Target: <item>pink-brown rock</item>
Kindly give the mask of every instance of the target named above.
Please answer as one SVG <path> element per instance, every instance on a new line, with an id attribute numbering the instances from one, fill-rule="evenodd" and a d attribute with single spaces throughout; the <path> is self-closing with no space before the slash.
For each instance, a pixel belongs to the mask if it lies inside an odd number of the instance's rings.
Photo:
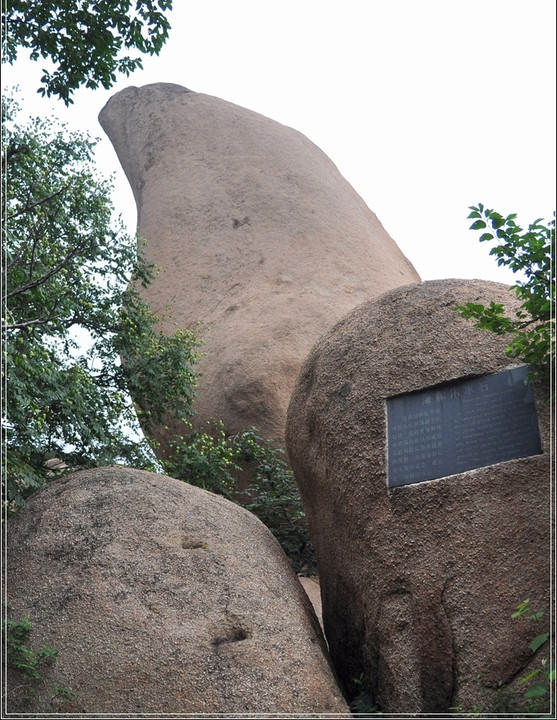
<path id="1" fill-rule="evenodd" d="M 353 310 L 314 346 L 300 373 L 288 412 L 287 449 L 301 491 L 318 559 L 324 626 L 333 661 L 349 698 L 359 691 L 352 681 L 364 674 L 383 713 L 448 713 L 450 707 L 494 712 L 498 683 L 515 684 L 541 663 L 547 644 L 534 657 L 528 646 L 535 636 L 547 630 L 550 610 L 550 438 L 547 390 L 535 385 L 534 396 L 541 443 L 535 453 L 435 479 L 396 487 L 388 486 L 387 399 L 427 388 L 446 390 L 442 383 L 493 374 L 513 365 L 505 350 L 509 338 L 476 328 L 452 309 L 469 301 L 486 305 L 492 300 L 515 309 L 517 297 L 504 285 L 484 281 L 442 280 L 398 288 Z M 547 613 L 538 623 L 510 617 L 520 603 L 529 598 L 532 610 Z M 413 463 L 432 462 L 432 454 L 408 435 Z M 481 413 L 471 424 L 484 421 Z M 432 430 L 425 430 L 429 442 Z"/>
<path id="2" fill-rule="evenodd" d="M 331 713 L 339 717 L 350 716 L 330 667 L 323 636 L 309 600 L 274 537 L 251 513 L 217 496 L 177 480 L 139 470 L 114 467 L 82 471 L 52 482 L 29 499 L 28 504 L 8 521 L 7 596 L 13 621 L 27 616 L 33 628 L 28 644 L 36 651 L 43 643 L 59 652 L 54 665 L 41 667 L 42 681 L 32 682 L 11 671 L 7 687 L 8 711 L 42 717 L 49 713 L 96 717 L 134 716 L 202 717 L 204 713 L 245 714 Z M 73 691 L 76 696 L 64 697 L 55 686 Z M 31 700 L 23 699 L 31 687 Z"/>
<path id="3" fill-rule="evenodd" d="M 157 312 L 171 305 L 173 318 L 163 326 L 172 331 L 177 327 L 195 328 L 203 323 L 204 355 L 195 407 L 200 425 L 211 419 L 223 420 L 230 433 L 256 426 L 264 437 L 283 445 L 286 408 L 301 363 L 319 337 L 354 306 L 391 288 L 419 280 L 419 276 L 374 215 L 325 154 L 300 133 L 256 113 L 217 98 L 190 91 L 181 86 L 163 83 L 125 89 L 112 97 L 98 116 L 113 144 L 133 190 L 138 208 L 138 234 L 147 240 L 146 257 L 163 270 L 144 294 Z"/>

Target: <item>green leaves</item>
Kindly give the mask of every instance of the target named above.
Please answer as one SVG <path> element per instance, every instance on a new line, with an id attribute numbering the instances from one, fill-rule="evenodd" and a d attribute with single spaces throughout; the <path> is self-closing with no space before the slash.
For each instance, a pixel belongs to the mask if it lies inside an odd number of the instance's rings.
<path id="1" fill-rule="evenodd" d="M 540 219 L 536 219 L 525 232 L 516 222 L 516 214 L 504 216 L 480 204 L 470 207 L 469 219 L 474 220 L 469 229 L 475 230 L 490 229 L 480 236 L 480 242 L 497 242 L 490 252 L 496 259 L 498 265 L 508 267 L 520 276 L 513 288 L 522 305 L 515 318 L 508 317 L 503 306 L 492 302 L 488 307 L 471 303 L 455 308 L 462 317 L 474 320 L 476 326 L 500 334 L 512 335 L 507 351 L 509 357 L 519 359 L 532 367 L 532 377 L 547 378 L 555 356 L 555 271 L 554 267 L 555 247 L 555 217 L 546 224 Z"/>
<path id="2" fill-rule="evenodd" d="M 6 666 L 18 674 L 20 681 L 13 691 L 23 693 L 25 701 L 29 701 L 34 694 L 38 683 L 44 684 L 45 680 L 41 674 L 45 666 L 51 665 L 56 659 L 59 651 L 43 644 L 35 651 L 29 645 L 30 636 L 33 628 L 28 618 L 24 617 L 17 621 L 8 618 L 7 614 L 10 610 L 10 606 L 4 602 L 5 606 L 2 621 L 2 644 Z M 56 684 L 53 689 L 55 695 L 67 699 L 76 696 L 76 692 Z"/>
<path id="3" fill-rule="evenodd" d="M 9 665 L 20 673 L 22 678 L 32 680 L 41 680 L 40 668 L 42 664 L 51 664 L 55 659 L 58 653 L 55 649 L 42 645 L 38 651 L 34 651 L 27 646 L 28 639 L 33 628 L 27 617 L 23 617 L 20 621 L 14 621 L 7 618 L 2 619 L 2 644 L 6 651 L 6 657 Z"/>
<path id="4" fill-rule="evenodd" d="M 228 438 L 221 422 L 209 424 L 206 432 L 201 432 L 190 427 L 190 433 L 188 437 L 175 438 L 170 444 L 170 450 L 169 457 L 163 464 L 165 471 L 172 476 L 232 500 L 234 495 L 235 485 L 235 473 L 241 471 L 238 462 L 238 452 L 232 441 Z"/>
<path id="5" fill-rule="evenodd" d="M 529 645 L 530 648 L 534 653 L 549 640 L 549 633 L 542 633 L 535 638 Z"/>
<path id="6" fill-rule="evenodd" d="M 500 717 L 550 717 L 548 713 L 552 704 L 553 686 L 555 679 L 555 668 L 549 665 L 548 659 L 541 654 L 537 658 L 538 666 L 521 678 L 512 677 L 506 682 L 500 681 L 497 686 L 495 694 L 489 708 L 475 707 L 473 717 L 481 717 L 493 716 Z M 532 611 L 529 598 L 520 603 L 511 617 L 537 623 L 545 617 L 545 611 Z M 550 635 L 547 631 L 530 641 L 529 648 L 532 653 L 536 653 L 548 642 Z M 450 708 L 457 712 L 461 712 L 463 708 Z M 494 687 L 491 683 L 485 687 Z M 481 682 L 481 675 L 476 678 Z"/>
<path id="7" fill-rule="evenodd" d="M 481 220 L 476 220 L 470 227 L 470 229 L 475 230 L 486 228 L 487 226 L 485 222 Z"/>
<path id="8" fill-rule="evenodd" d="M 540 684 L 533 685 L 533 686 L 527 689 L 524 695 L 525 700 L 531 700 L 544 697 L 548 694 L 548 688 L 546 684 Z"/>
<path id="9" fill-rule="evenodd" d="M 489 307 L 479 304 L 469 302 L 464 305 L 457 308 L 462 317 L 469 319 L 474 319 L 476 327 L 488 329 L 497 334 L 505 334 L 514 330 L 514 325 L 512 321 L 506 317 L 504 307 L 502 304 L 491 301 Z"/>
<path id="10" fill-rule="evenodd" d="M 530 599 L 528 598 L 520 603 L 517 608 L 517 609 L 511 616 L 512 619 L 516 619 L 524 615 L 530 608 Z M 530 620 L 537 620 L 542 618 L 544 614 L 542 611 L 537 613 L 533 613 L 525 617 Z"/>
<path id="11" fill-rule="evenodd" d="M 519 681 L 521 685 L 528 685 L 526 689 L 524 693 L 524 699 L 532 710 L 536 709 L 535 705 L 536 701 L 545 700 L 549 693 L 555 678 L 555 668 L 548 669 L 546 658 L 542 659 L 540 667 L 536 668 Z M 522 617 L 528 621 L 539 622 L 545 615 L 545 611 L 531 611 L 530 600 L 527 599 L 520 603 L 516 611 L 510 616 L 514 619 Z M 549 632 L 543 632 L 535 637 L 529 644 L 529 648 L 533 654 L 535 653 L 548 642 L 550 636 Z M 538 678 L 538 682 L 534 684 L 529 684 L 534 678 Z"/>
<path id="12" fill-rule="evenodd" d="M 183 329 L 165 336 L 157 328 L 158 319 L 140 297 L 138 288 L 149 283 L 154 271 L 137 251 L 137 240 L 127 235 L 119 221 L 114 221 L 110 199 L 111 183 L 97 176 L 93 162 L 94 142 L 80 134 L 71 134 L 47 121 L 35 119 L 22 128 L 14 122 L 14 102 L 3 103 L 4 129 L 2 140 L 6 220 L 2 237 L 7 291 L 3 308 L 3 379 L 7 377 L 8 392 L 2 396 L 2 430 L 7 454 L 5 480 L 8 499 L 14 508 L 41 485 L 64 471 L 119 462 L 149 469 L 157 467 L 151 448 L 139 432 L 136 411 L 129 396 L 132 391 L 143 426 L 160 422 L 167 412 L 184 419 L 190 418 L 196 380 L 195 366 L 200 348 L 194 333 Z"/>
<path id="13" fill-rule="evenodd" d="M 3 5 L 2 26 L 6 31 L 3 41 L 3 61 L 13 63 L 20 49 L 29 49 L 31 59 L 49 58 L 55 66 L 55 71 L 44 70 L 38 92 L 43 95 L 60 97 L 67 105 L 73 102 L 71 95 L 81 85 L 93 89 L 101 86 L 108 88 L 115 82 L 117 73 L 129 74 L 142 66 L 142 58 L 122 53 L 128 50 L 136 50 L 144 54 L 159 54 L 168 37 L 170 26 L 165 14 L 172 9 L 172 0 L 101 0 L 85 3 L 74 0 L 13 0 Z"/>

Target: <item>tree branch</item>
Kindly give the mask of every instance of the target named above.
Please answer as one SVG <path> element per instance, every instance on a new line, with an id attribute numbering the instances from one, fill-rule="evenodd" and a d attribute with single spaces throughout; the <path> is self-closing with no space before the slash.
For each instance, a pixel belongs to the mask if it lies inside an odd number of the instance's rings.
<path id="1" fill-rule="evenodd" d="M 7 220 L 11 220 L 25 213 L 29 212 L 35 208 L 55 198 L 67 190 L 69 186 L 64 186 L 54 193 L 33 203 L 29 203 L 29 199 L 26 203 L 25 206 L 12 213 L 7 215 L 6 218 Z"/>
<path id="2" fill-rule="evenodd" d="M 81 244 L 67 255 L 60 263 L 45 274 L 39 278 L 24 285 L 6 294 L 6 299 L 23 293 L 46 282 L 51 277 L 68 265 L 71 260 L 78 255 L 82 250 L 85 244 Z"/>
<path id="3" fill-rule="evenodd" d="M 31 320 L 23 322 L 13 323 L 8 323 L 3 326 L 1 330 L 11 330 L 24 329 L 36 325 L 45 324 L 49 322 L 52 318 L 52 316 L 47 317 L 47 318 Z"/>

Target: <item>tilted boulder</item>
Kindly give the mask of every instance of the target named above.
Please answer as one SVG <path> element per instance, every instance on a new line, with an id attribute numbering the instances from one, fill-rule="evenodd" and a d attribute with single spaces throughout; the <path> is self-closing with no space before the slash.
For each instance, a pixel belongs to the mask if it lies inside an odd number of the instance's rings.
<path id="1" fill-rule="evenodd" d="M 346 182 L 330 159 L 301 133 L 234 104 L 175 85 L 163 83 L 125 89 L 111 98 L 100 114 L 99 121 L 112 142 L 135 195 L 138 212 L 138 234 L 147 241 L 146 258 L 163 270 L 143 294 L 157 312 L 171 305 L 173 318 L 161 326 L 173 332 L 176 327 L 195 328 L 202 322 L 205 355 L 200 364 L 201 376 L 195 405 L 199 423 L 221 419 L 232 433 L 255 425 L 263 436 L 283 445 L 286 410 L 297 372 L 311 347 L 327 329 L 356 305 L 389 289 L 419 280 L 418 274 L 353 188 Z M 169 436 L 163 432 L 157 437 L 164 442 Z"/>
<path id="2" fill-rule="evenodd" d="M 138 717 L 154 713 L 167 718 L 173 713 L 199 717 L 204 713 L 338 713 L 340 718 L 349 714 L 330 667 L 323 636 L 309 600 L 274 537 L 252 514 L 220 497 L 171 478 L 137 470 L 114 467 L 82 471 L 52 482 L 29 499 L 28 504 L 8 520 L 7 597 L 14 622 L 26 616 L 33 627 L 28 643 L 37 652 L 42 644 L 57 650 L 55 663 L 40 668 L 41 681 L 23 680 L 19 672 L 10 671 L 7 693 L 9 712 L 84 714 L 116 716 L 122 712 Z"/>
<path id="3" fill-rule="evenodd" d="M 487 306 L 491 300 L 516 309 L 517 297 L 504 285 L 484 281 L 442 280 L 398 288 L 354 310 L 316 344 L 302 367 L 288 412 L 287 449 L 301 491 L 318 560 L 325 630 L 335 668 L 350 698 L 357 690 L 352 681 L 364 674 L 383 713 L 445 713 L 458 706 L 463 712 L 493 707 L 498 683 L 516 683 L 541 662 L 546 645 L 533 657 L 528 643 L 547 629 L 550 606 L 550 445 L 548 399 L 543 388 L 524 384 L 525 368 L 515 367 L 504 351 L 509 339 L 475 327 L 452 309 L 469 301 Z M 510 616 L 527 597 L 532 611 L 547 613 L 537 624 Z"/>

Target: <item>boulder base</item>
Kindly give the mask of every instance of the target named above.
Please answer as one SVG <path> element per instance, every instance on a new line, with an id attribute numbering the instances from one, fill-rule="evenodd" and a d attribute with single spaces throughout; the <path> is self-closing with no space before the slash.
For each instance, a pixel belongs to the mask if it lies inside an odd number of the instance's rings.
<path id="1" fill-rule="evenodd" d="M 253 515 L 226 500 L 176 480 L 142 471 L 112 467 L 79 472 L 56 481 L 38 492 L 8 523 L 7 596 L 13 621 L 27 616 L 33 628 L 29 642 L 36 651 L 43 643 L 59 652 L 54 664 L 40 669 L 43 680 L 33 683 L 10 671 L 7 688 L 9 713 L 63 714 L 113 717 L 123 713 L 138 717 L 151 714 L 201 717 L 205 713 L 338 713 L 339 718 L 350 715 L 331 671 L 322 634 L 310 603 L 276 540 Z M 65 698 L 55 686 L 73 691 L 75 696 Z M 24 700 L 31 686 L 31 700 Z"/>

